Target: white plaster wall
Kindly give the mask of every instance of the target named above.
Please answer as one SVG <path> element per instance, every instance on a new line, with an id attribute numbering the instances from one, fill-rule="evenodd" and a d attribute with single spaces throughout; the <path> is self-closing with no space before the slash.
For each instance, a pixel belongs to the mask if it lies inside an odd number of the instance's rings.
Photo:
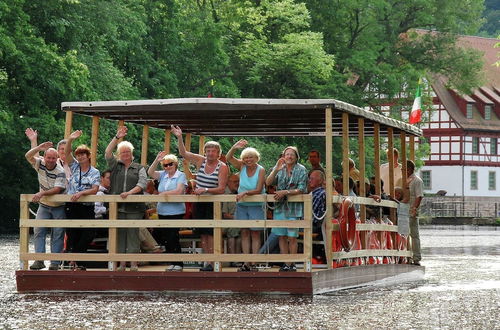
<path id="1" fill-rule="evenodd" d="M 426 193 L 435 193 L 440 190 L 447 190 L 447 196 L 462 196 L 462 182 L 465 181 L 464 190 L 464 196 L 479 196 L 498 197 L 500 200 L 500 167 L 478 167 L 464 166 L 463 179 L 462 178 L 462 166 L 423 166 L 420 170 L 431 170 L 431 189 L 423 191 Z M 470 190 L 470 174 L 472 169 L 478 172 L 478 190 Z M 496 190 L 489 190 L 488 178 L 490 170 L 496 172 Z"/>

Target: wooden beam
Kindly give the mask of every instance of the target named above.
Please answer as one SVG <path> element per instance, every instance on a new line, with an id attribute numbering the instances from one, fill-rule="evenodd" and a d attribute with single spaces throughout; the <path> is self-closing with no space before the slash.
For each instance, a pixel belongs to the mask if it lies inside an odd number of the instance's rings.
<path id="1" fill-rule="evenodd" d="M 171 144 L 171 131 L 170 129 L 166 129 L 165 132 L 164 147 L 164 151 L 168 154 L 170 154 Z"/>
<path id="2" fill-rule="evenodd" d="M 389 195 L 394 198 L 394 190 L 395 186 L 394 173 L 394 141 L 393 130 L 392 126 L 387 128 L 388 144 L 388 149 L 387 156 L 388 154 L 389 172 L 389 182 L 384 182 L 384 191 Z"/>
<path id="3" fill-rule="evenodd" d="M 380 172 L 380 124 L 376 123 L 374 123 L 374 158 L 375 180 L 375 194 L 380 196 L 381 194 L 381 184 L 380 179 L 381 181 Z"/>
<path id="4" fill-rule="evenodd" d="M 92 126 L 91 147 L 91 165 L 95 167 L 96 167 L 97 161 L 98 142 L 99 132 L 99 122 L 100 118 L 97 116 L 92 116 Z"/>
<path id="5" fill-rule="evenodd" d="M 312 264 L 312 228 L 304 228 L 303 249 L 304 257 L 304 269 L 306 272 L 310 272 L 312 268 L 311 264 Z M 309 223 L 312 223 L 313 219 L 312 218 L 312 197 L 309 195 L 309 199 L 304 202 L 304 220 Z"/>
<path id="6" fill-rule="evenodd" d="M 349 137 L 349 114 L 344 112 L 342 115 L 342 155 L 343 153 L 342 159 L 342 163 L 343 175 L 342 173 L 343 181 L 343 194 L 341 195 L 348 196 L 349 194 Z"/>
<path id="7" fill-rule="evenodd" d="M 125 126 L 125 121 L 123 120 L 119 120 L 118 123 L 118 127 L 122 127 Z M 120 138 L 118 141 L 118 143 L 122 142 L 123 140 L 123 138 Z"/>
<path id="8" fill-rule="evenodd" d="M 359 161 L 360 183 L 359 195 L 366 198 L 366 190 L 365 179 L 366 175 L 365 164 L 366 160 L 365 159 L 365 147 L 364 124 L 364 118 L 358 118 L 358 149 Z M 360 219 L 363 224 L 366 219 L 366 207 L 363 205 L 361 205 L 360 210 Z"/>
<path id="9" fill-rule="evenodd" d="M 332 229 L 333 207 L 332 203 L 333 191 L 333 163 L 332 159 L 333 149 L 332 115 L 332 108 L 328 106 L 325 110 L 325 151 L 326 173 L 326 213 L 324 222 L 325 234 L 324 241 L 326 242 L 325 247 L 325 251 L 328 269 L 332 269 L 333 266 L 332 261 Z"/>
<path id="10" fill-rule="evenodd" d="M 116 254 L 118 249 L 118 236 L 117 238 L 118 229 L 116 228 L 111 228 L 111 226 L 108 230 L 109 235 L 108 242 L 108 248 L 109 254 Z M 109 220 L 117 220 L 118 210 L 117 203 L 115 202 L 110 202 L 108 212 L 109 210 Z M 108 270 L 116 270 L 117 268 L 117 262 L 115 261 L 113 262 L 109 262 Z"/>
<path id="11" fill-rule="evenodd" d="M 410 135 L 409 140 L 409 159 L 415 162 L 415 137 L 412 135 Z"/>
<path id="12" fill-rule="evenodd" d="M 222 228 L 214 228 L 213 250 L 215 255 L 214 260 L 220 260 L 219 259 L 222 252 L 222 246 L 223 242 L 222 237 Z M 220 222 L 222 219 L 222 212 L 221 208 L 222 204 L 221 202 L 214 202 L 213 211 L 214 222 Z M 214 264 L 214 271 L 219 272 L 221 271 L 221 266 L 220 262 L 216 261 Z"/>
<path id="13" fill-rule="evenodd" d="M 189 180 L 193 178 L 192 174 L 189 168 L 189 160 L 188 162 L 185 158 L 183 161 L 183 168 L 187 179 Z M 191 133 L 187 133 L 185 137 L 185 148 L 187 152 L 191 151 Z"/>
<path id="14" fill-rule="evenodd" d="M 199 149 L 198 153 L 201 155 L 205 154 L 204 153 L 205 136 L 199 136 Z"/>
<path id="15" fill-rule="evenodd" d="M 149 125 L 144 125 L 143 128 L 142 138 L 141 147 L 141 165 L 145 166 L 148 164 L 147 160 L 148 152 L 149 132 Z"/>
<path id="16" fill-rule="evenodd" d="M 72 129 L 73 113 L 72 111 L 67 111 L 66 113 L 65 126 L 64 139 L 67 139 L 72 132 L 71 133 Z"/>
<path id="17" fill-rule="evenodd" d="M 20 255 L 24 253 L 29 253 L 29 228 L 25 227 L 20 227 L 19 249 Z M 20 220 L 24 219 L 29 220 L 29 202 L 20 200 Z M 23 271 L 28 269 L 28 264 L 27 260 L 20 259 L 20 267 Z"/>

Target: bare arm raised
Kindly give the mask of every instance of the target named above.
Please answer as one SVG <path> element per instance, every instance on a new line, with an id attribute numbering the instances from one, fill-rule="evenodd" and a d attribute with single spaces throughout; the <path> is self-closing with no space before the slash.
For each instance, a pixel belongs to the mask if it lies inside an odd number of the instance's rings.
<path id="1" fill-rule="evenodd" d="M 195 164 L 197 168 L 199 168 L 205 158 L 204 156 L 187 151 L 184 144 L 182 136 L 182 131 L 179 126 L 177 126 L 171 125 L 171 132 L 177 137 L 178 141 L 179 154 L 184 158 L 190 162 Z"/>
<path id="2" fill-rule="evenodd" d="M 46 142 L 34 147 L 28 151 L 25 155 L 25 156 L 27 160 L 30 164 L 34 165 L 36 161 L 36 157 L 38 157 L 40 151 L 45 151 L 53 146 L 52 142 L 48 142 L 50 141 Z"/>
<path id="3" fill-rule="evenodd" d="M 236 149 L 241 149 L 245 147 L 248 143 L 245 139 L 241 139 L 233 145 L 226 155 L 226 159 L 236 168 L 240 171 L 243 164 L 243 161 L 234 157 L 234 153 Z"/>
<path id="4" fill-rule="evenodd" d="M 67 143 L 65 149 L 65 154 L 66 162 L 68 165 L 69 166 L 75 161 L 73 156 L 72 155 L 72 141 L 78 138 L 82 135 L 82 131 L 81 130 L 77 130 L 70 134 L 70 135 L 67 140 Z"/>
<path id="5" fill-rule="evenodd" d="M 113 156 L 113 151 L 116 147 L 118 143 L 119 140 L 127 135 L 127 130 L 128 130 L 126 126 L 120 126 L 117 130 L 117 131 L 116 135 L 112 138 L 105 150 L 105 158 L 110 160 Z"/>
<path id="6" fill-rule="evenodd" d="M 164 151 L 160 151 L 157 155 L 157 156 L 151 165 L 148 169 L 147 174 L 152 178 L 157 180 L 161 177 L 160 176 L 161 171 L 156 171 L 157 166 L 160 161 L 167 155 L 167 152 Z"/>

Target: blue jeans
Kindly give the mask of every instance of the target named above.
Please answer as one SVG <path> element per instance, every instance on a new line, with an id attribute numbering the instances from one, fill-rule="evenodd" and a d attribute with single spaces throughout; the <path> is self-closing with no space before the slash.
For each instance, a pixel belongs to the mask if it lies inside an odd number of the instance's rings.
<path id="1" fill-rule="evenodd" d="M 279 253 L 279 236 L 274 233 L 271 232 L 267 239 L 259 251 L 259 254 L 278 253 Z"/>
<path id="2" fill-rule="evenodd" d="M 52 207 L 40 204 L 36 215 L 36 219 L 64 219 L 66 218 L 64 205 L 57 207 Z M 62 253 L 64 244 L 64 235 L 65 231 L 64 228 L 51 228 L 51 253 Z M 46 236 L 49 228 L 43 227 L 34 227 L 34 237 L 35 253 L 46 253 Z M 61 261 L 51 261 L 51 264 L 59 265 Z"/>

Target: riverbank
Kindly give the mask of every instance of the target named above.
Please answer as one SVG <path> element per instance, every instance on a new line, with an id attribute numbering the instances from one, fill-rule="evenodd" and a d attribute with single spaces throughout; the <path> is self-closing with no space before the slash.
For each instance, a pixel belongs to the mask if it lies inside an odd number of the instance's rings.
<path id="1" fill-rule="evenodd" d="M 419 225 L 448 225 L 465 226 L 463 225 L 470 226 L 500 226 L 500 218 L 490 218 L 484 217 L 480 218 L 470 217 L 419 217 Z"/>

